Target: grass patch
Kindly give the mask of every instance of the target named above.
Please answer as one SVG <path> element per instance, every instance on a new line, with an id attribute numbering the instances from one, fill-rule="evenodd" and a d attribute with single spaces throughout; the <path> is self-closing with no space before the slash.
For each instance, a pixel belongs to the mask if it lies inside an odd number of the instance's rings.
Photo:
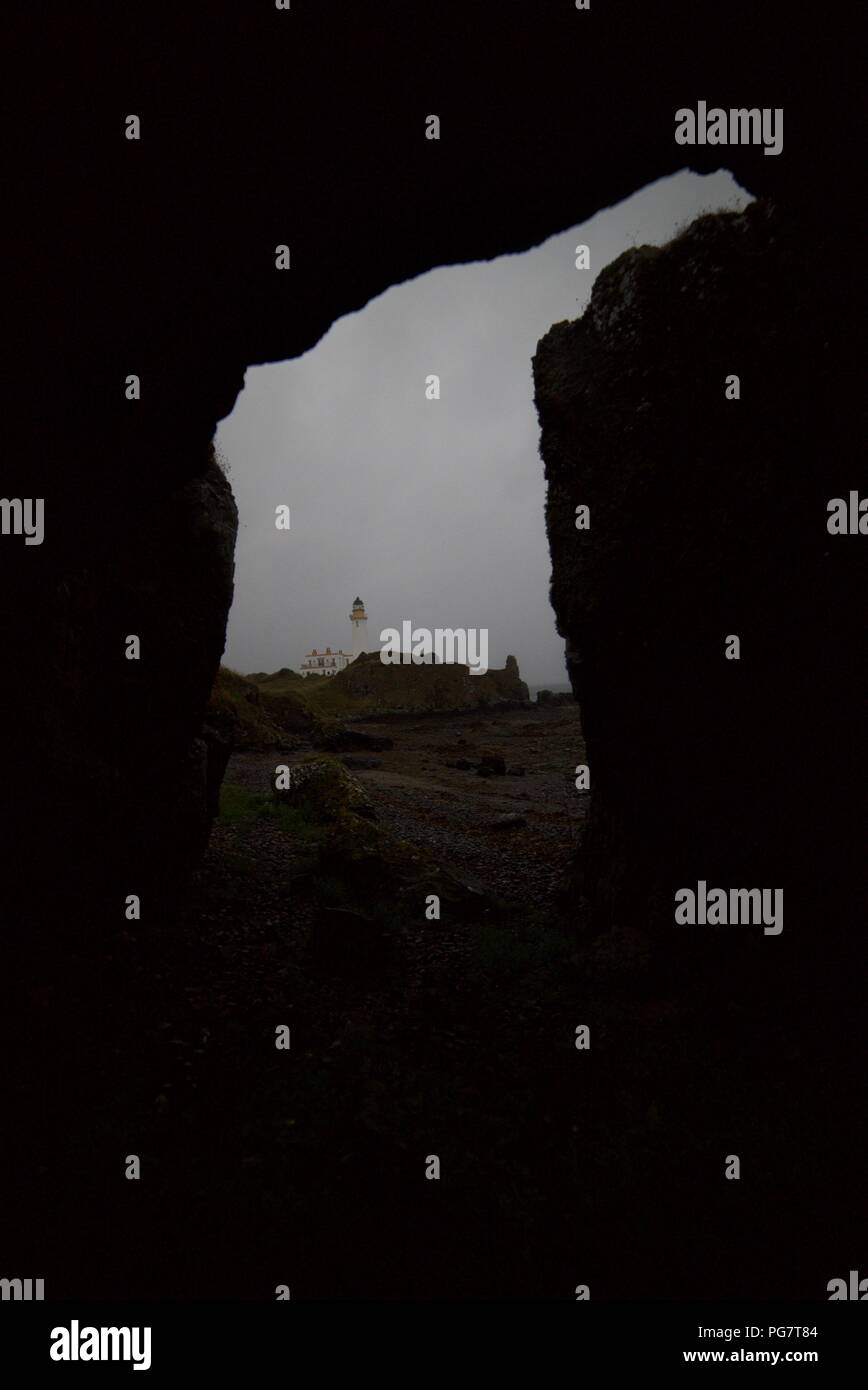
<path id="1" fill-rule="evenodd" d="M 314 845 L 321 841 L 323 834 L 322 826 L 316 821 L 305 806 L 289 806 L 275 803 L 268 798 L 262 798 L 264 804 L 259 812 L 260 818 L 274 821 L 283 832 Z"/>
<path id="2" fill-rule="evenodd" d="M 259 821 L 268 820 L 276 823 L 279 829 L 287 834 L 314 844 L 320 841 L 323 833 L 321 825 L 315 820 L 304 805 L 290 806 L 275 803 L 269 795 L 251 792 L 245 788 L 230 782 L 224 782 L 221 788 L 220 799 L 219 820 L 222 824 L 244 831 L 252 830 Z"/>
<path id="3" fill-rule="evenodd" d="M 260 687 L 231 669 L 220 666 L 209 699 L 206 718 L 208 724 L 233 748 L 267 749 L 291 745 L 295 735 L 308 733 L 316 725 L 316 721 L 304 702 L 286 685 Z"/>
<path id="4" fill-rule="evenodd" d="M 260 803 L 266 799 L 251 793 L 239 785 L 224 781 L 220 789 L 219 819 L 222 823 L 240 829 L 248 829 L 252 827 L 261 812 Z"/>

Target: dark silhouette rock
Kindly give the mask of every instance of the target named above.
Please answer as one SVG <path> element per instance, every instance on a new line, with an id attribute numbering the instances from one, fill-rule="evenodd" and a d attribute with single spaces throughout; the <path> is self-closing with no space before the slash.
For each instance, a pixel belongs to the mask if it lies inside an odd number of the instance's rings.
<path id="1" fill-rule="evenodd" d="M 233 750 L 233 744 L 212 727 L 206 724 L 203 733 L 206 750 L 206 785 L 207 811 L 211 821 L 219 814 L 221 785 Z"/>
<path id="2" fill-rule="evenodd" d="M 539 345 L 533 368 L 548 488 L 547 521 L 553 564 L 552 598 L 585 733 L 591 776 L 590 824 L 577 863 L 576 891 L 590 898 L 598 925 L 659 926 L 671 940 L 675 889 L 695 882 L 783 886 L 789 919 L 784 938 L 815 932 L 851 940 L 864 894 L 860 867 L 866 812 L 866 651 L 863 606 L 868 584 L 868 547 L 857 538 L 828 535 L 826 502 L 856 478 L 853 450 L 854 354 L 860 311 L 831 239 L 815 239 L 801 219 L 760 202 L 742 213 L 702 217 L 664 248 L 641 247 L 622 256 L 599 276 L 583 318 L 554 326 Z M 740 375 L 741 399 L 725 399 L 725 378 Z M 729 634 L 740 635 L 741 660 L 725 659 Z M 590 530 L 575 528 L 578 504 L 590 506 Z"/>
<path id="3" fill-rule="evenodd" d="M 574 696 L 568 692 L 553 692 L 547 689 L 537 691 L 536 702 L 539 706 L 554 707 L 574 703 Z"/>

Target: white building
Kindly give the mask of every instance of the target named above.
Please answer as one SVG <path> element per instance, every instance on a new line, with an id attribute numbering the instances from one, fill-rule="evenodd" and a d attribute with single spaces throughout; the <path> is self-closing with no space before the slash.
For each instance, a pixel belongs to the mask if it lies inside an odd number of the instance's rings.
<path id="1" fill-rule="evenodd" d="M 365 628 L 367 617 L 362 600 L 357 596 L 353 604 L 350 616 L 352 632 L 352 655 L 346 654 L 342 650 L 334 651 L 328 646 L 324 652 L 316 649 L 304 656 L 300 666 L 300 673 L 303 678 L 333 676 L 345 668 L 365 650 Z"/>
<path id="2" fill-rule="evenodd" d="M 333 652 L 328 646 L 324 652 L 319 652 L 315 649 L 304 657 L 301 663 L 300 672 L 303 678 L 315 676 L 333 676 L 340 670 L 344 669 L 350 662 L 350 657 L 341 651 Z"/>

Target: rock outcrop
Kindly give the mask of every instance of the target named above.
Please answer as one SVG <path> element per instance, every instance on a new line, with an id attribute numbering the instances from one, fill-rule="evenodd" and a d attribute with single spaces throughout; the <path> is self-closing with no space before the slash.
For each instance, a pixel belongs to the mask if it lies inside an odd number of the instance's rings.
<path id="1" fill-rule="evenodd" d="M 548 488 L 547 523 L 553 563 L 552 598 L 586 735 L 592 792 L 589 830 L 577 862 L 576 889 L 589 898 L 596 927 L 658 927 L 671 940 L 674 891 L 692 884 L 783 887 L 787 916 L 784 939 L 823 940 L 829 952 L 854 935 L 864 897 L 860 866 L 866 822 L 865 617 L 868 541 L 827 533 L 827 500 L 857 486 L 865 471 L 856 455 L 854 349 L 860 337 L 849 274 L 833 262 L 836 248 L 809 235 L 800 221 L 758 202 L 741 215 L 705 215 L 665 247 L 631 250 L 600 274 L 583 318 L 555 325 L 539 344 L 533 367 Z M 590 507 L 590 529 L 576 529 L 576 507 Z M 730 635 L 740 637 L 740 660 L 724 656 Z M 740 399 L 726 399 L 728 375 L 739 376 Z"/>
<path id="2" fill-rule="evenodd" d="M 528 687 L 521 679 L 515 656 L 507 656 L 505 667 L 473 676 L 466 665 L 456 663 L 384 664 L 376 652 L 363 654 L 332 678 L 305 681 L 301 696 L 318 715 L 344 717 L 390 714 L 447 712 L 490 708 L 529 701 Z"/>
<path id="3" fill-rule="evenodd" d="M 301 700 L 289 689 L 270 694 L 268 687 L 261 689 L 255 682 L 221 666 L 213 687 L 206 712 L 206 726 L 213 731 L 232 749 L 264 749 L 296 746 L 299 736 L 310 736 L 317 727 L 316 718 Z"/>

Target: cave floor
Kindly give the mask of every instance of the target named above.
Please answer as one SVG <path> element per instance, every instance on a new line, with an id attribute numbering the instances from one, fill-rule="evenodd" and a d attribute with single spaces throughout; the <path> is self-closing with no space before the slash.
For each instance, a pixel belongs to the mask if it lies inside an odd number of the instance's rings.
<path id="1" fill-rule="evenodd" d="M 51 1297 L 270 1298 L 285 1283 L 297 1300 L 570 1299 L 578 1282 L 603 1298 L 820 1296 L 854 1219 L 845 1196 L 865 1138 L 845 1080 L 829 1064 L 839 1042 L 806 1028 L 799 999 L 751 969 L 732 986 L 716 975 L 685 990 L 651 965 L 639 923 L 594 941 L 554 915 L 552 893 L 563 861 L 570 773 L 583 758 L 574 712 L 554 709 L 543 716 L 405 721 L 365 729 L 395 738 L 376 766 L 358 770 L 394 850 L 378 861 L 380 880 L 363 895 L 330 867 L 308 826 L 269 812 L 268 778 L 283 754 L 236 754 L 227 773 L 223 812 L 181 918 L 168 923 L 131 923 L 106 946 L 89 945 L 61 960 L 31 994 L 17 1037 L 28 1064 L 10 1068 L 15 1144 L 5 1146 L 16 1200 L 4 1233 L 9 1260 L 47 1282 Z M 525 776 L 481 777 L 445 764 L 500 750 Z M 449 871 L 439 922 L 425 919 L 424 895 L 438 862 Z M 724 1158 L 741 1153 L 746 1181 L 723 1182 Z M 518 810 L 528 824 L 500 830 L 490 822 Z M 141 1180 L 124 1180 L 129 1154 L 141 1158 Z M 591 1028 L 591 1051 L 574 1047 L 580 1024 Z M 274 1046 L 279 1027 L 290 1028 L 290 1050 Z M 440 1180 L 425 1178 L 432 1155 L 440 1159 Z"/>

